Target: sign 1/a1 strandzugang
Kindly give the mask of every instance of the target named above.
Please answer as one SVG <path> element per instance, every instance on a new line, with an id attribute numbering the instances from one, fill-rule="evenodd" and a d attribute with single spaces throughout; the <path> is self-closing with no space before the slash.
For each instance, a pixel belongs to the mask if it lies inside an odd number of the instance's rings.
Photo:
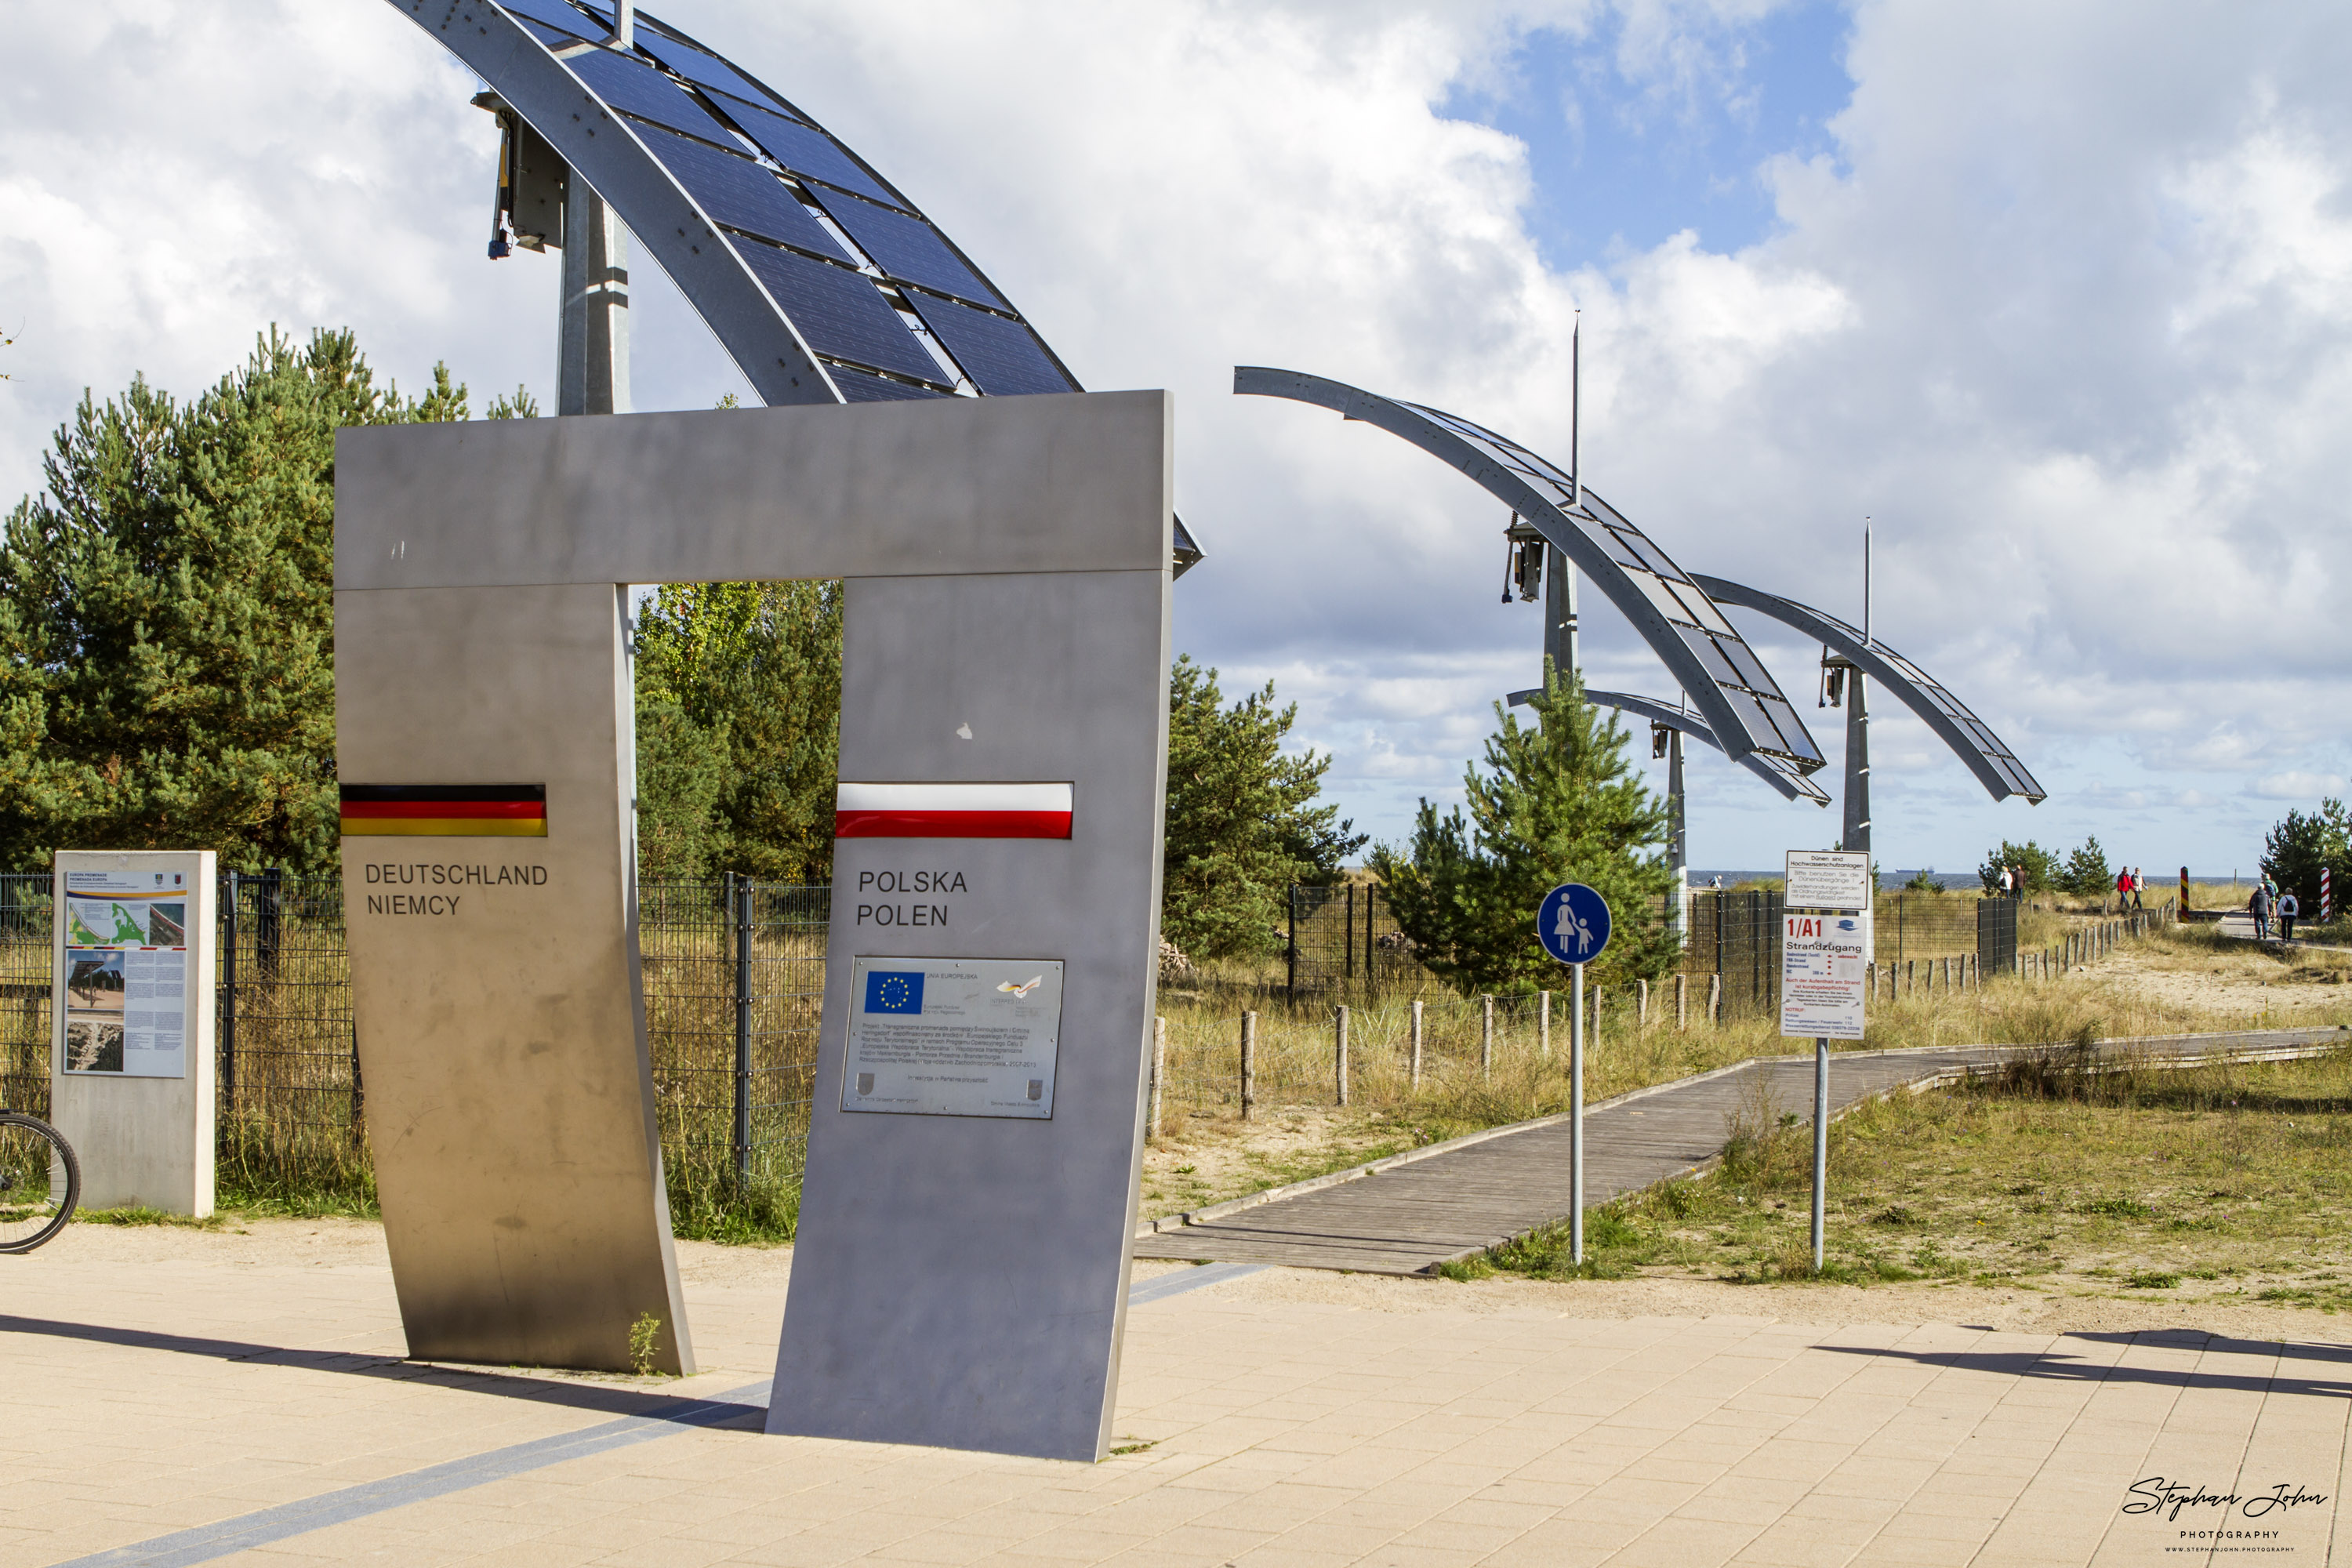
<path id="1" fill-rule="evenodd" d="M 1780 1034 L 1784 1037 L 1860 1041 L 1864 1037 L 1866 996 L 1866 966 L 1871 955 L 1871 925 L 1867 914 L 1793 912 L 1784 915 Z"/>

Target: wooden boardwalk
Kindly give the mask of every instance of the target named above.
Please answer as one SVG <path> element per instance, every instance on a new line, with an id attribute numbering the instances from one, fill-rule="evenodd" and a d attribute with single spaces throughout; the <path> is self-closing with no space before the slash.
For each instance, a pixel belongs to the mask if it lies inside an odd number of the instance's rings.
<path id="1" fill-rule="evenodd" d="M 1419 1274 L 1559 1220 L 1570 1211 L 1570 1130 L 1565 1118 L 1554 1117 L 1380 1162 L 1358 1175 L 1306 1183 L 1158 1224 L 1133 1245 L 1136 1258 L 1284 1265 L 1387 1274 Z M 1780 1112 L 1811 1120 L 1812 1056 L 1808 1053 L 1747 1063 L 1589 1107 L 1584 1120 L 1588 1209 L 1710 1163 L 1722 1152 L 1728 1117 L 1763 1090 Z M 1829 1066 L 1832 1116 L 1869 1098 L 1992 1066 L 2019 1047 L 1959 1047 L 1897 1051 L 1833 1053 Z M 2103 1041 L 2101 1057 L 2184 1066 L 2217 1059 L 2254 1060 L 2315 1055 L 2348 1038 L 2328 1028 Z"/>

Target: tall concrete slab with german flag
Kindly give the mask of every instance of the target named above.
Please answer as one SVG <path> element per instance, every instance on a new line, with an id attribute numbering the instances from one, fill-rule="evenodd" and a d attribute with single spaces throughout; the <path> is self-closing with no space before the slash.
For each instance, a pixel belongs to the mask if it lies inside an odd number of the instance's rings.
<path id="1" fill-rule="evenodd" d="M 660 1365 L 694 1364 L 669 1234 L 636 942 L 629 584 L 843 578 L 845 646 L 833 912 L 798 1237 L 770 1430 L 1091 1459 L 1108 1444 L 1139 1169 L 1144 1077 L 1156 967 L 1171 536 L 1169 403 L 1156 391 L 351 429 L 339 436 L 337 541 L 338 744 L 357 1036 L 394 1273 L 413 1355 L 605 1369 L 628 1364 L 630 1325 L 655 1318 Z"/>

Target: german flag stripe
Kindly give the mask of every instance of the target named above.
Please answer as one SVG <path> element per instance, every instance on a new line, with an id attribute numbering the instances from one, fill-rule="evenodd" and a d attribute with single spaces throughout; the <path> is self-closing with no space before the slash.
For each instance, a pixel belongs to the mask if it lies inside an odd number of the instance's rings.
<path id="1" fill-rule="evenodd" d="M 544 806 L 545 786 L 541 784 L 390 785 L 342 784 L 340 787 L 340 799 L 345 806 L 357 804 L 423 802 L 452 803 L 493 802 L 532 803 Z"/>
<path id="2" fill-rule="evenodd" d="M 412 818 L 471 818 L 520 820 L 545 818 L 544 803 L 496 801 L 428 802 L 391 801 L 387 802 L 344 802 L 341 806 L 341 816 L 346 821 L 357 818 L 380 819 Z"/>
<path id="3" fill-rule="evenodd" d="M 344 784 L 340 786 L 341 830 L 348 836 L 546 837 L 545 785 L 383 785 Z"/>

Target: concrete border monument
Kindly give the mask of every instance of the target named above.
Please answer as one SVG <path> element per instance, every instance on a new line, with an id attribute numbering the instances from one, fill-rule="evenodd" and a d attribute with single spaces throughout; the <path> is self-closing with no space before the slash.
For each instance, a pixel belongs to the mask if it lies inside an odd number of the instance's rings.
<path id="1" fill-rule="evenodd" d="M 1115 1393 L 1156 965 L 1171 543 L 1170 410 L 1164 393 L 1131 392 L 348 429 L 339 435 L 336 552 L 339 755 L 355 1016 L 392 1263 L 413 1355 L 620 1368 L 632 1321 L 660 1318 L 659 1364 L 693 1364 L 668 1231 L 635 931 L 631 705 L 625 584 L 836 576 L 845 580 L 840 816 L 824 1009 L 801 1226 L 769 1429 L 1090 1459 L 1102 1453 Z M 847 1070 L 853 1020 L 866 1060 Z"/>

